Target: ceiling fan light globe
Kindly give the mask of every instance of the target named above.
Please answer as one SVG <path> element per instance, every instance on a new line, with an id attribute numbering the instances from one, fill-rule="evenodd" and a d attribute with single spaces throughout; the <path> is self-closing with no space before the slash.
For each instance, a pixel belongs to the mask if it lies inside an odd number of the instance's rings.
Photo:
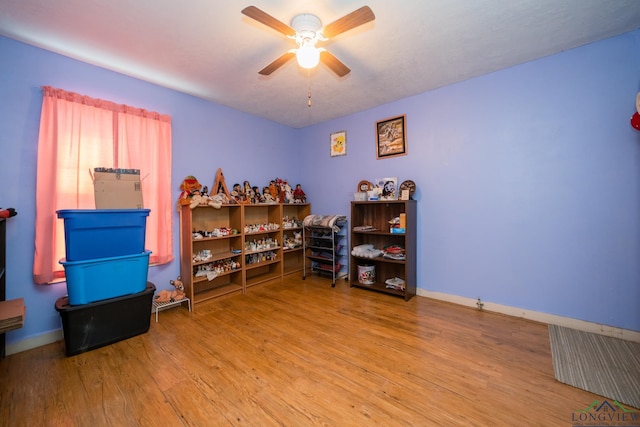
<path id="1" fill-rule="evenodd" d="M 319 62 L 320 58 L 320 51 L 316 48 L 312 46 L 302 46 L 297 49 L 296 54 L 297 61 L 299 65 L 303 68 L 307 69 L 311 69 L 317 66 Z"/>

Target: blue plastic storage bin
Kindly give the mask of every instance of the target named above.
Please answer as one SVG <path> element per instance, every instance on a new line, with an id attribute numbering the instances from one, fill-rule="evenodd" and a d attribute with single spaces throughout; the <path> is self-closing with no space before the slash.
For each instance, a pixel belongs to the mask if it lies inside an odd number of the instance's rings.
<path id="1" fill-rule="evenodd" d="M 57 210 L 58 218 L 64 219 L 66 261 L 77 261 L 136 254 L 140 254 L 145 251 L 146 222 L 150 209 L 104 209 L 100 210 L 94 209 Z"/>
<path id="2" fill-rule="evenodd" d="M 79 261 L 60 261 L 65 271 L 69 305 L 80 305 L 136 293 L 143 291 L 146 287 L 147 281 L 150 251 L 139 254 Z"/>

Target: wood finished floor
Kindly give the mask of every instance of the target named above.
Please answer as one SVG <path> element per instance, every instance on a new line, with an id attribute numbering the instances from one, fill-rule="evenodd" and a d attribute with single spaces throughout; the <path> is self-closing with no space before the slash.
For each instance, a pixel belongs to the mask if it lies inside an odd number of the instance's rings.
<path id="1" fill-rule="evenodd" d="M 350 287 L 341 279 L 333 289 L 328 279 L 310 275 L 303 281 L 297 275 L 286 277 L 284 283 L 250 288 L 246 294 L 197 304 L 191 314 L 185 306 L 161 312 L 158 324 L 152 315 L 149 333 L 79 355 L 65 358 L 62 341 L 10 356 L 0 361 L 0 426 L 222 426 L 457 426 L 570 425 L 573 412 L 587 407 L 598 396 L 557 382 L 554 377 L 546 325 L 418 297 L 406 302 L 399 298 Z"/>

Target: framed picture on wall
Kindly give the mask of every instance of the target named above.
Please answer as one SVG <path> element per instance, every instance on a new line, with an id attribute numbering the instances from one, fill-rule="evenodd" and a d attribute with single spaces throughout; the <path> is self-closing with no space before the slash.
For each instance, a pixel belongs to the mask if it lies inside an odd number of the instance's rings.
<path id="1" fill-rule="evenodd" d="M 330 135 L 330 153 L 331 157 L 340 156 L 346 155 L 346 131 L 338 131 L 340 132 L 335 132 Z"/>
<path id="2" fill-rule="evenodd" d="M 380 178 L 376 179 L 376 187 L 380 189 L 380 200 L 398 200 L 398 177 L 387 177 L 385 178 Z"/>
<path id="3" fill-rule="evenodd" d="M 376 122 L 377 152 L 377 158 L 381 159 L 389 157 L 399 156 L 407 154 L 406 127 L 406 115 L 395 117 Z"/>

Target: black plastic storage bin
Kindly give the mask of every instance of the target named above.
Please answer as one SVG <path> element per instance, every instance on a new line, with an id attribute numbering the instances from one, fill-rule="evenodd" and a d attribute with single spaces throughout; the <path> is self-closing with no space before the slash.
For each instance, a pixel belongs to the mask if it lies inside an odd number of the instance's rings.
<path id="1" fill-rule="evenodd" d="M 55 307 L 62 319 L 66 355 L 71 356 L 111 344 L 138 335 L 145 333 L 149 330 L 153 297 L 156 288 L 153 283 L 148 282 L 144 291 L 133 294 L 82 305 L 69 305 L 68 297 L 59 298 L 56 302 Z"/>

